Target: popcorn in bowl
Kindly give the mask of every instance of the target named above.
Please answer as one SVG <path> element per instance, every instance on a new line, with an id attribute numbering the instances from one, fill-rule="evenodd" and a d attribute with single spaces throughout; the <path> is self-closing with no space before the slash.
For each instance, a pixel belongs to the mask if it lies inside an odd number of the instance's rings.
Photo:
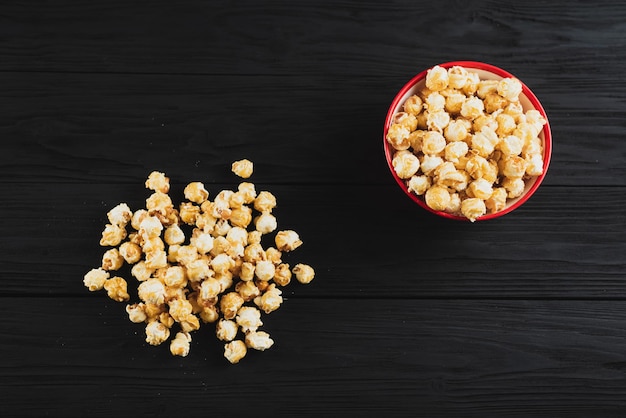
<path id="1" fill-rule="evenodd" d="M 551 156 L 551 133 L 545 112 L 536 97 L 520 80 L 503 70 L 487 64 L 467 61 L 437 65 L 419 74 L 406 84 L 396 96 L 389 109 L 384 128 L 384 151 L 393 177 L 407 195 L 425 209 L 447 218 L 473 221 L 492 219 L 508 213 L 521 205 L 536 191 L 545 176 Z"/>

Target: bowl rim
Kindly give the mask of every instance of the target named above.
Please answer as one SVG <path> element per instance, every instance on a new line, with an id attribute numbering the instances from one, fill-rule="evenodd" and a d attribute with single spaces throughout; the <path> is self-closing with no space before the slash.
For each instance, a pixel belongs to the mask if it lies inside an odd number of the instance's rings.
<path id="1" fill-rule="evenodd" d="M 460 66 L 469 70 L 473 69 L 486 71 L 503 78 L 514 78 L 520 81 L 522 88 L 522 92 L 530 102 L 534 109 L 540 112 L 546 122 L 542 129 L 544 134 L 543 171 L 536 179 L 525 194 L 519 197 L 517 201 L 500 211 L 493 213 L 488 213 L 476 219 L 476 221 L 484 221 L 497 218 L 509 213 L 523 205 L 536 191 L 546 177 L 552 154 L 552 138 L 550 124 L 546 113 L 540 101 L 529 87 L 521 80 L 511 73 L 497 66 L 483 62 L 475 61 L 451 61 L 436 65 L 448 69 L 454 66 Z M 399 177 L 393 168 L 392 161 L 392 148 L 386 139 L 388 129 L 400 103 L 406 93 L 418 83 L 425 78 L 429 70 L 435 66 L 431 66 L 411 78 L 395 95 L 387 112 L 383 133 L 383 144 L 386 160 L 393 177 L 405 194 L 421 207 L 432 213 L 445 218 L 463 221 L 470 221 L 468 218 L 430 208 L 421 197 L 409 191 L 404 180 Z"/>

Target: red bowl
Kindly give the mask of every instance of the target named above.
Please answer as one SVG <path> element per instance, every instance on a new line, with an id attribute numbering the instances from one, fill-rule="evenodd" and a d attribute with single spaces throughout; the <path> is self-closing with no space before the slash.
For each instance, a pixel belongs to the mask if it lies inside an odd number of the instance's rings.
<path id="1" fill-rule="evenodd" d="M 543 143 L 543 174 L 526 180 L 525 190 L 522 195 L 513 199 L 508 199 L 505 208 L 497 212 L 485 214 L 475 220 L 482 221 L 497 218 L 511 212 L 526 202 L 535 192 L 545 178 L 551 157 L 552 147 L 552 142 L 550 126 L 546 113 L 540 102 L 532 91 L 520 80 L 522 87 L 522 92 L 520 96 L 520 102 L 524 110 L 537 109 L 546 122 L 539 136 Z M 392 175 L 404 193 L 421 207 L 439 216 L 450 219 L 469 221 L 466 217 L 432 209 L 425 202 L 423 197 L 409 191 L 406 182 L 397 175 L 392 164 L 394 149 L 386 140 L 387 132 L 392 123 L 394 115 L 400 111 L 406 99 L 422 89 L 425 85 L 426 76 L 429 69 L 426 69 L 415 76 L 403 86 L 394 98 L 389 108 L 385 121 L 383 136 L 383 140 L 385 156 Z M 517 78 L 510 73 L 500 68 L 486 63 L 470 61 L 455 61 L 441 64 L 439 66 L 447 69 L 454 66 L 460 66 L 470 71 L 478 73 L 481 80 L 492 79 L 498 80 L 504 78 L 513 77 Z"/>

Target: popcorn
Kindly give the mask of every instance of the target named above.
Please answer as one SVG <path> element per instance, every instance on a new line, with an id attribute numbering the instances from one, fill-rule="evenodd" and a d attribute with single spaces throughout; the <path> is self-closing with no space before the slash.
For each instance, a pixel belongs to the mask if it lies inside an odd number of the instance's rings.
<path id="1" fill-rule="evenodd" d="M 205 188 L 204 184 L 201 182 L 190 182 L 184 189 L 184 195 L 186 199 L 192 202 L 197 204 L 201 204 L 207 200 L 209 196 L 209 192 Z"/>
<path id="2" fill-rule="evenodd" d="M 187 278 L 192 282 L 201 282 L 204 280 L 214 276 L 216 271 L 212 269 L 210 264 L 206 259 L 198 258 L 190 263 L 186 264 L 184 268 L 186 273 Z"/>
<path id="3" fill-rule="evenodd" d="M 257 331 L 258 328 L 264 324 L 261 320 L 261 312 L 257 308 L 249 306 L 244 306 L 239 309 L 236 318 L 236 322 L 242 331 L 242 332 L 247 333 L 251 331 Z"/>
<path id="4" fill-rule="evenodd" d="M 422 195 L 430 188 L 431 184 L 431 177 L 424 175 L 419 176 L 415 175 L 412 176 L 407 185 L 409 190 L 413 192 L 417 195 Z"/>
<path id="5" fill-rule="evenodd" d="M 461 111 L 460 112 L 463 117 L 469 120 L 475 119 L 482 115 L 484 110 L 484 103 L 479 97 L 471 96 L 464 101 L 461 107 Z"/>
<path id="6" fill-rule="evenodd" d="M 293 274 L 295 274 L 298 281 L 303 284 L 307 284 L 311 282 L 315 275 L 314 269 L 310 265 L 299 263 L 294 266 L 293 270 Z"/>
<path id="7" fill-rule="evenodd" d="M 436 156 L 425 154 L 420 161 L 420 166 L 418 170 L 427 175 L 429 175 L 440 165 L 444 162 L 442 158 L 438 156 Z"/>
<path id="8" fill-rule="evenodd" d="M 253 203 L 257 195 L 256 189 L 254 183 L 243 182 L 238 185 L 238 191 L 243 197 L 245 204 L 249 204 Z"/>
<path id="9" fill-rule="evenodd" d="M 463 141 L 467 138 L 469 134 L 469 130 L 471 127 L 471 123 L 464 119 L 457 119 L 449 122 L 449 123 L 444 130 L 444 137 L 448 142 Z"/>
<path id="10" fill-rule="evenodd" d="M 267 332 L 261 331 L 254 331 L 246 334 L 245 339 L 245 343 L 247 347 L 251 348 L 256 350 L 263 351 L 270 348 L 274 343 L 270 336 Z"/>
<path id="11" fill-rule="evenodd" d="M 91 269 L 84 277 L 83 284 L 91 291 L 97 291 L 103 289 L 105 283 L 110 276 L 107 271 L 100 267 L 100 268 Z"/>
<path id="12" fill-rule="evenodd" d="M 247 349 L 246 345 L 243 341 L 239 340 L 235 340 L 226 344 L 224 347 L 224 356 L 230 363 L 235 364 L 239 362 L 247 353 Z"/>
<path id="13" fill-rule="evenodd" d="M 220 298 L 220 309 L 225 319 L 234 319 L 239 309 L 244 304 L 244 300 L 238 293 L 233 291 L 228 293 L 224 295 Z"/>
<path id="14" fill-rule="evenodd" d="M 154 216 L 146 216 L 141 222 L 139 226 L 139 232 L 144 239 L 159 237 L 163 228 L 162 224 L 158 217 Z"/>
<path id="15" fill-rule="evenodd" d="M 456 141 L 454 142 L 447 143 L 444 149 L 445 160 L 453 162 L 459 162 L 459 159 L 467 154 L 469 150 L 467 143 L 462 141 Z"/>
<path id="16" fill-rule="evenodd" d="M 485 202 L 486 207 L 489 211 L 493 213 L 504 209 L 506 204 L 507 196 L 507 191 L 502 187 L 497 187 L 499 188 L 494 188 L 491 195 Z"/>
<path id="17" fill-rule="evenodd" d="M 423 103 L 422 99 L 418 96 L 417 95 L 413 95 L 406 100 L 403 106 L 404 111 L 411 114 L 416 115 L 420 114 L 422 110 Z"/>
<path id="18" fill-rule="evenodd" d="M 149 268 L 142 259 L 131 268 L 131 275 L 141 282 L 148 280 L 151 276 L 155 269 Z"/>
<path id="19" fill-rule="evenodd" d="M 278 231 L 278 221 L 273 212 L 277 198 L 269 191 L 257 192 L 253 183 L 240 182 L 235 190 L 221 190 L 212 201 L 203 183 L 197 181 L 187 184 L 183 192 L 185 200 L 176 206 L 169 195 L 170 183 L 164 173 L 152 171 L 144 184 L 152 192 L 145 201 L 147 207 L 132 212 L 127 203 L 120 203 L 107 213 L 107 221 L 99 244 L 109 247 L 103 254 L 101 265 L 84 274 L 83 283 L 90 291 L 105 290 L 111 299 L 127 303 L 125 309 L 130 322 L 145 324 L 146 343 L 158 346 L 172 337 L 169 346 L 172 355 L 186 357 L 190 352 L 191 333 L 199 329 L 202 323 L 216 323 L 216 337 L 225 342 L 224 357 L 233 364 L 245 357 L 248 348 L 263 351 L 274 344 L 268 333 L 260 330 L 264 323 L 262 317 L 278 309 L 283 302 L 281 287 L 289 285 L 294 274 L 299 283 L 309 283 L 315 275 L 313 268 L 300 262 L 292 270 L 289 264 L 282 261 L 283 253 L 295 251 L 303 243 L 296 231 L 286 229 Z M 129 265 L 138 300 L 131 302 L 126 280 L 120 276 L 110 277 L 110 271 L 122 271 L 125 262 Z M 396 116 L 397 123 L 415 130 L 419 122 L 413 113 L 407 112 Z M 245 178 L 252 174 L 252 162 L 242 160 L 233 165 L 233 173 Z M 444 106 L 443 94 L 433 94 L 428 103 L 433 110 Z M 261 244 L 267 234 L 275 234 L 266 240 L 277 245 L 265 247 Z M 422 98 L 414 98 L 414 104 L 422 106 Z"/>
<path id="20" fill-rule="evenodd" d="M 529 154 L 525 159 L 526 163 L 526 176 L 536 176 L 540 175 L 543 171 L 543 159 L 540 153 Z"/>
<path id="21" fill-rule="evenodd" d="M 500 170 L 505 177 L 517 178 L 521 178 L 525 174 L 527 166 L 527 162 L 522 158 L 515 155 L 511 155 L 506 158 L 502 159 L 499 164 Z"/>
<path id="22" fill-rule="evenodd" d="M 235 287 L 235 291 L 243 298 L 244 302 L 250 302 L 255 298 L 260 295 L 260 290 L 253 281 L 242 281 L 237 283 Z"/>
<path id="23" fill-rule="evenodd" d="M 148 304 L 153 304 L 158 305 L 164 303 L 165 299 L 165 287 L 161 281 L 155 278 L 151 278 L 141 283 L 138 287 L 138 295 L 141 300 Z"/>
<path id="24" fill-rule="evenodd" d="M 271 261 L 267 260 L 261 260 L 256 263 L 255 270 L 255 274 L 258 279 L 262 281 L 267 281 L 271 280 L 274 276 L 275 272 L 275 265 Z"/>
<path id="25" fill-rule="evenodd" d="M 164 216 L 168 214 L 168 210 L 173 207 L 172 201 L 168 194 L 158 191 L 156 191 L 150 196 L 146 200 L 146 208 L 149 214 L 154 215 L 160 214 Z"/>
<path id="26" fill-rule="evenodd" d="M 493 192 L 492 183 L 491 183 L 483 178 L 480 178 L 473 181 L 469 184 L 469 190 L 468 194 L 474 197 L 482 200 L 486 200 L 490 198 Z"/>
<path id="27" fill-rule="evenodd" d="M 212 277 L 210 277 L 202 281 L 200 285 L 199 292 L 199 297 L 203 300 L 210 300 L 217 297 L 220 294 L 221 290 L 220 282 L 216 279 Z"/>
<path id="28" fill-rule="evenodd" d="M 192 304 L 188 300 L 184 299 L 175 299 L 168 302 L 168 306 L 169 308 L 168 312 L 171 316 L 176 322 L 182 322 L 188 319 L 191 314 L 193 309 Z"/>
<path id="29" fill-rule="evenodd" d="M 448 78 L 449 82 L 448 84 L 450 88 L 458 90 L 462 89 L 466 85 L 468 81 L 469 75 L 467 69 L 461 66 L 452 66 L 448 71 Z"/>
<path id="30" fill-rule="evenodd" d="M 157 269 L 162 268 L 167 266 L 167 254 L 164 250 L 156 249 L 145 253 L 145 263 L 148 268 Z"/>
<path id="31" fill-rule="evenodd" d="M 155 191 L 159 191 L 163 193 L 168 193 L 170 188 L 169 179 L 164 173 L 154 171 L 149 174 L 148 178 L 145 183 L 145 187 L 151 190 Z"/>
<path id="32" fill-rule="evenodd" d="M 132 265 L 140 261 L 142 256 L 142 249 L 138 244 L 128 241 L 122 243 L 119 247 L 119 253 L 122 257 L 126 263 Z"/>
<path id="33" fill-rule="evenodd" d="M 410 131 L 414 131 L 417 127 L 417 120 L 414 114 L 403 112 L 398 112 L 394 117 L 393 122 L 408 129 Z"/>
<path id="34" fill-rule="evenodd" d="M 202 230 L 197 229 L 193 231 L 190 241 L 191 246 L 195 247 L 200 255 L 205 254 L 210 252 L 213 248 L 214 243 L 214 239 L 212 235 Z"/>
<path id="35" fill-rule="evenodd" d="M 427 128 L 431 131 L 438 132 L 442 132 L 449 123 L 451 119 L 449 114 L 443 109 L 432 112 L 426 112 L 426 124 Z"/>
<path id="36" fill-rule="evenodd" d="M 253 163 L 246 159 L 233 162 L 231 168 L 233 173 L 240 177 L 244 178 L 248 178 L 252 175 L 253 171 Z"/>
<path id="37" fill-rule="evenodd" d="M 522 195 L 525 188 L 525 183 L 522 178 L 505 177 L 501 184 L 504 189 L 506 189 L 508 198 L 512 199 L 518 197 Z"/>
<path id="38" fill-rule="evenodd" d="M 394 151 L 391 164 L 398 177 L 404 181 L 409 192 L 422 196 L 426 204 L 432 209 L 466 217 L 473 221 L 487 213 L 495 213 L 504 209 L 510 200 L 520 196 L 525 191 L 526 181 L 543 173 L 543 145 L 539 136 L 547 121 L 536 108 L 524 111 L 519 99 L 523 89 L 521 82 L 515 78 L 481 80 L 477 73 L 458 66 L 447 69 L 436 66 L 428 70 L 423 88 L 408 98 L 402 105 L 402 109 L 393 118 L 386 137 Z M 473 200 L 463 206 L 463 200 L 478 199 L 483 203 Z M 406 123 L 414 120 L 418 123 L 415 129 L 413 123 Z M 413 161 L 415 156 L 419 164 Z"/>
<path id="39" fill-rule="evenodd" d="M 509 101 L 516 101 L 522 91 L 522 85 L 520 81 L 514 78 L 504 78 L 498 82 L 497 87 L 497 94 Z"/>
<path id="40" fill-rule="evenodd" d="M 235 321 L 224 319 L 222 319 L 217 322 L 216 327 L 216 335 L 219 340 L 228 342 L 232 341 L 236 338 L 238 330 L 238 326 Z"/>
<path id="41" fill-rule="evenodd" d="M 439 91 L 443 90 L 448 87 L 449 81 L 449 75 L 447 70 L 439 66 L 435 66 L 428 70 L 426 77 L 426 87 L 433 91 Z"/>
<path id="42" fill-rule="evenodd" d="M 152 320 L 147 323 L 145 330 L 146 336 L 146 342 L 151 345 L 159 345 L 168 339 L 170 335 L 170 331 L 168 327 L 167 327 L 159 321 L 155 320 Z"/>
<path id="43" fill-rule="evenodd" d="M 107 291 L 109 298 L 118 302 L 128 301 L 130 297 L 127 291 L 127 282 L 121 277 L 117 276 L 108 279 L 104 282 L 103 287 Z"/>
<path id="44" fill-rule="evenodd" d="M 418 158 L 412 152 L 404 150 L 406 151 L 397 151 L 394 155 L 392 160 L 392 164 L 397 175 L 402 179 L 407 179 L 411 177 L 419 170 L 420 166 L 420 162 Z"/>
<path id="45" fill-rule="evenodd" d="M 486 208 L 484 200 L 477 198 L 469 198 L 461 201 L 461 213 L 471 221 L 475 221 L 479 217 L 486 213 Z"/>
<path id="46" fill-rule="evenodd" d="M 255 226 L 257 230 L 263 234 L 268 234 L 274 231 L 277 227 L 277 221 L 275 217 L 269 212 L 265 212 L 258 216 L 255 220 Z"/>
<path id="47" fill-rule="evenodd" d="M 111 248 L 104 253 L 102 259 L 102 268 L 108 271 L 117 270 L 121 268 L 124 262 L 124 257 L 122 256 L 117 248 Z"/>
<path id="48" fill-rule="evenodd" d="M 423 137 L 421 150 L 424 154 L 428 154 L 433 155 L 441 153 L 445 149 L 446 145 L 446 141 L 443 135 L 437 131 L 428 131 Z"/>
<path id="49" fill-rule="evenodd" d="M 275 284 L 270 284 L 262 295 L 255 298 L 254 303 L 262 310 L 267 314 L 272 312 L 279 308 L 283 301 L 282 295 L 282 291 L 276 288 Z"/>
<path id="50" fill-rule="evenodd" d="M 450 194 L 446 187 L 438 186 L 433 186 L 426 191 L 425 196 L 425 201 L 428 206 L 432 209 L 438 211 L 445 211 L 450 203 Z"/>
<path id="51" fill-rule="evenodd" d="M 261 191 L 254 200 L 253 205 L 256 210 L 262 213 L 267 212 L 271 212 L 275 208 L 277 203 L 275 196 L 271 192 L 267 191 Z"/>
<path id="52" fill-rule="evenodd" d="M 178 332 L 175 337 L 170 344 L 170 352 L 174 355 L 178 356 L 185 357 L 189 354 L 190 349 L 191 335 L 185 332 Z"/>
<path id="53" fill-rule="evenodd" d="M 303 242 L 301 241 L 297 232 L 292 230 L 284 230 L 278 232 L 275 237 L 275 242 L 278 250 L 283 251 L 292 251 L 301 246 Z"/>
<path id="54" fill-rule="evenodd" d="M 107 224 L 102 232 L 102 236 L 100 242 L 100 246 L 116 246 L 120 244 L 125 237 L 126 239 L 127 233 L 126 229 L 122 226 L 115 224 Z"/>
<path id="55" fill-rule="evenodd" d="M 120 203 L 112 209 L 107 213 L 107 217 L 109 221 L 112 225 L 116 225 L 122 227 L 126 226 L 126 225 L 131 219 L 133 214 L 129 207 L 126 203 Z"/>
<path id="56" fill-rule="evenodd" d="M 145 305 L 142 303 L 136 303 L 126 306 L 126 311 L 128 315 L 131 322 L 136 323 L 141 323 L 145 322 L 148 318 L 145 311 Z"/>

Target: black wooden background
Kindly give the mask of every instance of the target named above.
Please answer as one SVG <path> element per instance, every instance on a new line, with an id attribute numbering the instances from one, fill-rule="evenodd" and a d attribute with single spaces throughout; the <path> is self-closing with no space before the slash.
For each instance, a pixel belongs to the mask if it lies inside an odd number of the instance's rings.
<path id="1" fill-rule="evenodd" d="M 626 416 L 626 3 L 610 1 L 391 1 L 102 1 L 2 1 L 0 7 L 0 174 L 0 416 L 328 416 L 581 417 Z M 103 250 L 98 243 L 108 210 L 121 201 L 141 208 L 147 195 L 143 183 L 150 170 L 164 171 L 171 179 L 174 199 L 189 181 L 203 181 L 212 193 L 237 184 L 229 163 L 245 157 L 255 161 L 254 184 L 277 195 L 279 227 L 297 230 L 305 243 L 291 258 L 312 264 L 318 273 L 311 285 L 289 285 L 283 307 L 265 318 L 265 327 L 277 342 L 269 351 L 251 353 L 234 367 L 226 361 L 210 325 L 195 333 L 188 358 L 172 357 L 166 344 L 154 348 L 144 342 L 143 327 L 129 322 L 123 305 L 109 300 L 104 292 L 89 293 L 81 281 L 86 271 L 99 264 Z M 435 64 L 455 60 L 481 60 L 511 71 L 533 89 L 548 113 L 554 137 L 554 155 L 544 185 L 521 209 L 500 219 L 472 224 L 439 219 L 416 206 L 399 190 L 388 171 L 382 151 L 382 131 L 385 114 L 396 91 L 415 74 Z"/>

